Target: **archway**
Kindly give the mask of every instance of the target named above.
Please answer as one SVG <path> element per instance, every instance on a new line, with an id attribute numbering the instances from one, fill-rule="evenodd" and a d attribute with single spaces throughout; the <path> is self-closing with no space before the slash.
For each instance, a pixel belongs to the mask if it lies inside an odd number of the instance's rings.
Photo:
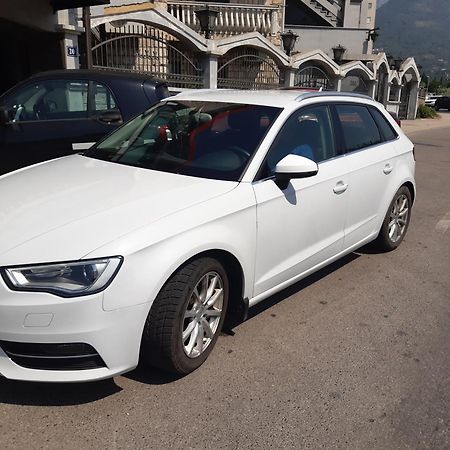
<path id="1" fill-rule="evenodd" d="M 203 86 L 202 71 L 199 53 L 194 48 L 168 32 L 142 23 L 126 21 L 126 23 L 114 22 L 103 24 L 93 30 L 93 45 L 92 50 L 93 64 L 94 68 L 123 70 L 134 72 L 148 73 L 167 82 L 171 87 L 180 88 L 194 88 Z"/>
<path id="2" fill-rule="evenodd" d="M 303 65 L 299 67 L 295 74 L 294 82 L 294 86 L 305 88 L 316 88 L 324 90 L 334 90 L 334 84 L 332 78 L 321 67 L 317 65 L 313 65 L 308 62 Z"/>
<path id="3" fill-rule="evenodd" d="M 414 119 L 416 115 L 417 107 L 418 95 L 420 79 L 417 69 L 414 64 L 405 70 L 402 76 L 401 81 L 402 86 L 400 98 L 399 113 L 399 117 L 402 119 Z"/>
<path id="4" fill-rule="evenodd" d="M 234 48 L 218 58 L 217 86 L 219 88 L 248 89 L 253 90 L 279 87 L 281 82 L 281 72 L 273 58 L 266 53 L 259 49 L 248 46 L 242 46 Z"/>

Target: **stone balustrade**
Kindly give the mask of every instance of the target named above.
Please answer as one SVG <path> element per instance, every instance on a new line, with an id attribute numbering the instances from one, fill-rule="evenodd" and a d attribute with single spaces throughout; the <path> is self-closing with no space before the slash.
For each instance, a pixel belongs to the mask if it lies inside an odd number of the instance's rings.
<path id="1" fill-rule="evenodd" d="M 208 6 L 217 10 L 218 12 L 215 29 L 214 36 L 222 37 L 240 34 L 247 32 L 257 31 L 264 36 L 275 36 L 280 28 L 281 7 L 277 6 L 237 4 L 212 3 L 208 2 Z M 195 11 L 205 8 L 206 4 L 190 1 L 167 1 L 167 11 L 185 24 L 196 31 L 200 33 L 200 26 Z"/>

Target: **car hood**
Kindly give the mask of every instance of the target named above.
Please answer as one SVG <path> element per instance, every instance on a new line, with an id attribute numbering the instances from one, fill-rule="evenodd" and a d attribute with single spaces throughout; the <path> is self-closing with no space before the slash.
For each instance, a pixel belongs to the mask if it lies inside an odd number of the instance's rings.
<path id="1" fill-rule="evenodd" d="M 44 163 L 0 177 L 0 265 L 26 264 L 30 263 L 79 259 L 101 246 L 133 231 L 181 210 L 221 195 L 232 189 L 239 183 L 198 178 L 143 169 L 98 160 L 78 155 L 74 155 Z"/>

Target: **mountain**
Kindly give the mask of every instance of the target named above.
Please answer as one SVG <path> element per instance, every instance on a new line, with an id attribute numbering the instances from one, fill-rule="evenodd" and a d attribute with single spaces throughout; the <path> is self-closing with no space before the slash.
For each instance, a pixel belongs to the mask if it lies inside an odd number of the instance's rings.
<path id="1" fill-rule="evenodd" d="M 377 4 L 377 8 L 379 8 L 389 1 L 390 0 L 378 0 Z"/>
<path id="2" fill-rule="evenodd" d="M 450 75 L 450 0 L 387 0 L 377 11 L 376 25 L 380 28 L 380 36 L 376 43 L 376 47 L 394 55 L 403 57 L 414 56 L 417 63 L 422 65 L 427 75 L 441 76 Z"/>

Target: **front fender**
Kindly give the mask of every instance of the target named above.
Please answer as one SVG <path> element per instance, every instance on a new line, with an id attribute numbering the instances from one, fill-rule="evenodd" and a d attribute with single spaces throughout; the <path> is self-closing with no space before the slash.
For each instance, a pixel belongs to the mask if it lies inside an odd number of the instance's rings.
<path id="1" fill-rule="evenodd" d="M 103 304 L 105 311 L 146 303 L 151 305 L 162 287 L 168 279 L 183 263 L 201 253 L 210 250 L 223 250 L 233 255 L 239 262 L 243 270 L 244 278 L 244 297 L 251 297 L 253 292 L 254 261 L 256 252 L 256 210 L 253 192 L 250 184 L 241 183 L 240 188 L 235 189 L 219 199 L 213 199 L 189 209 L 163 219 L 152 225 L 136 231 L 98 249 L 85 257 L 93 257 L 116 254 L 124 256 L 124 263 L 112 284 L 105 290 Z"/>

